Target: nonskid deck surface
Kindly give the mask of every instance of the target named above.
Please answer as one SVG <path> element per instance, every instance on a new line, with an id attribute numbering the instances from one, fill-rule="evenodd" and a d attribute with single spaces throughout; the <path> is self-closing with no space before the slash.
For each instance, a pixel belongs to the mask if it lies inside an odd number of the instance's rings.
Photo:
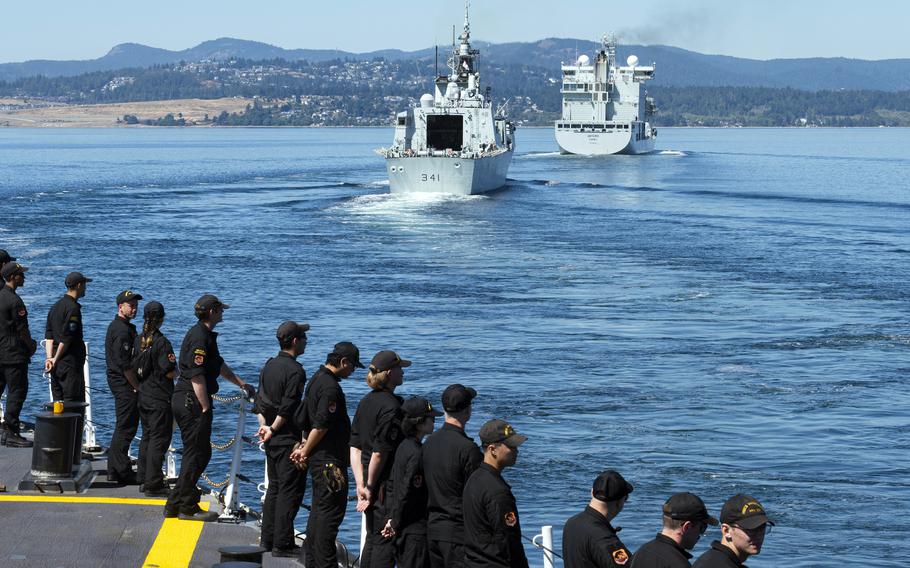
<path id="1" fill-rule="evenodd" d="M 0 566 L 12 568 L 82 567 L 145 567 L 149 568 L 192 567 L 207 568 L 220 561 L 219 547 L 231 545 L 250 545 L 258 543 L 259 531 L 253 527 L 241 524 L 207 523 L 163 518 L 163 498 L 145 498 L 135 486 L 119 487 L 106 481 L 106 463 L 103 459 L 90 462 L 98 474 L 94 483 L 83 493 L 54 494 L 22 493 L 17 490 L 18 484 L 30 469 L 32 448 L 17 449 L 0 446 L 0 485 L 6 485 L 6 492 L 0 493 Z M 301 566 L 292 559 L 275 558 L 265 553 L 263 567 L 280 567 Z M 218 503 L 208 502 L 212 510 L 218 510 Z"/>

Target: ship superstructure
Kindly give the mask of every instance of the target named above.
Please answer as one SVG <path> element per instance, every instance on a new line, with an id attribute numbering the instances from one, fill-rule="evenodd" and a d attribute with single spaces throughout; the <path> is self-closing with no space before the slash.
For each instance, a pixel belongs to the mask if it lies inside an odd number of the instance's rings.
<path id="1" fill-rule="evenodd" d="M 418 105 L 397 114 L 393 145 L 376 151 L 385 158 L 392 193 L 417 192 L 449 193 L 467 195 L 492 191 L 504 185 L 514 150 L 514 125 L 502 115 L 502 109 L 494 112 L 489 90 L 481 91 L 479 72 L 476 67 L 479 51 L 471 47 L 468 5 L 466 1 L 464 26 L 457 45 L 453 42 L 453 56 L 448 60 L 449 74 L 436 76 L 435 93 L 422 95 Z"/>
<path id="2" fill-rule="evenodd" d="M 654 65 L 641 67 L 636 56 L 630 55 L 625 66 L 618 66 L 616 62 L 616 40 L 610 36 L 604 36 L 601 49 L 596 53 L 593 63 L 587 55 L 582 55 L 571 65 L 562 64 L 562 118 L 555 123 L 555 137 L 562 153 L 587 155 L 638 154 L 653 151 L 657 132 L 647 120 L 656 110 L 653 100 L 643 90 L 643 83 L 652 79 L 655 69 Z"/>

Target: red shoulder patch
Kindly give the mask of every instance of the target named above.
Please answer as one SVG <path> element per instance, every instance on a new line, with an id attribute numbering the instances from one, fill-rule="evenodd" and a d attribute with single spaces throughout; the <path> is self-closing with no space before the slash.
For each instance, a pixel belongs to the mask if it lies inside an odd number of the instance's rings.
<path id="1" fill-rule="evenodd" d="M 629 560 L 629 553 L 623 548 L 613 551 L 612 555 L 614 563 L 618 565 L 625 565 Z"/>
<path id="2" fill-rule="evenodd" d="M 413 477 L 412 483 L 415 488 L 420 488 L 423 484 L 423 479 L 422 475 L 418 474 Z"/>
<path id="3" fill-rule="evenodd" d="M 504 520 L 506 526 L 511 527 L 515 527 L 517 523 L 517 516 L 515 512 L 511 511 L 505 515 Z"/>
<path id="4" fill-rule="evenodd" d="M 168 359 L 171 363 L 175 363 L 176 361 L 176 357 L 174 353 L 169 353 L 167 357 L 168 357 Z"/>
<path id="5" fill-rule="evenodd" d="M 24 308 L 20 308 L 18 311 L 18 316 L 21 317 L 25 317 L 27 314 L 27 310 Z"/>
<path id="6" fill-rule="evenodd" d="M 204 362 L 204 356 L 202 355 L 195 355 L 194 359 L 194 363 L 198 366 L 198 365 L 202 365 Z"/>
<path id="7" fill-rule="evenodd" d="M 335 413 L 337 409 L 337 405 L 335 402 L 331 402 L 328 406 L 328 411 L 331 413 Z"/>

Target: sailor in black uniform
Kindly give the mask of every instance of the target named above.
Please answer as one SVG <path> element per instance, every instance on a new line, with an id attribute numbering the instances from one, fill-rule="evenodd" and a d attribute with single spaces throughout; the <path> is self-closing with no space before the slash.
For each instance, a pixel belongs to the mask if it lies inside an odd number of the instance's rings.
<path id="1" fill-rule="evenodd" d="M 521 541 L 521 527 L 515 499 L 508 484 L 501 475 L 503 469 L 514 465 L 517 459 L 519 446 L 527 440 L 526 436 L 517 433 L 511 425 L 502 420 L 495 419 L 489 421 L 482 426 L 479 434 L 484 451 L 484 460 L 470 478 L 465 486 L 463 498 L 465 556 L 465 566 L 469 568 L 499 567 L 504 568 L 528 568 L 528 562 Z"/>
<path id="2" fill-rule="evenodd" d="M 269 483 L 263 506 L 260 545 L 277 557 L 297 557 L 301 548 L 295 544 L 294 520 L 300 508 L 306 487 L 306 471 L 298 468 L 290 458 L 293 447 L 301 438 L 301 429 L 294 419 L 299 406 L 306 380 L 305 371 L 297 359 L 306 350 L 308 325 L 287 320 L 278 327 L 276 334 L 280 349 L 278 355 L 268 360 L 261 370 L 256 406 L 260 426 L 257 435 L 264 442 Z"/>
<path id="3" fill-rule="evenodd" d="M 463 489 L 468 479 L 483 460 L 483 454 L 475 442 L 465 434 L 464 428 L 471 417 L 472 402 L 477 395 L 475 389 L 459 384 L 451 384 L 443 392 L 441 400 L 445 415 L 445 421 L 441 428 L 428 437 L 422 452 L 422 462 L 428 493 L 428 523 L 427 527 L 428 543 L 432 566 L 440 568 L 461 568 L 464 564 L 464 524 L 462 506 Z"/>
<path id="4" fill-rule="evenodd" d="M 139 384 L 132 368 L 133 351 L 137 333 L 135 326 L 131 322 L 137 313 L 138 303 L 142 296 L 127 289 L 116 296 L 118 313 L 108 327 L 105 342 L 105 355 L 107 367 L 107 381 L 114 399 L 116 416 L 116 422 L 108 450 L 107 481 L 130 485 L 138 484 L 137 477 L 132 469 L 129 449 L 139 427 L 138 392 Z"/>
<path id="5" fill-rule="evenodd" d="M 251 398 L 255 395 L 255 389 L 234 373 L 221 357 L 217 343 L 217 335 L 212 329 L 222 320 L 224 311 L 230 307 L 213 295 L 206 294 L 198 299 L 193 310 L 199 322 L 189 329 L 183 340 L 178 361 L 179 376 L 172 400 L 172 409 L 181 432 L 183 452 L 178 480 L 165 505 L 164 516 L 168 518 L 178 517 L 184 520 L 213 521 L 218 518 L 217 513 L 204 511 L 199 507 L 199 494 L 196 484 L 208 465 L 211 456 L 212 396 L 218 392 L 219 386 L 217 379 L 220 375 L 244 390 L 246 395 Z"/>
<path id="6" fill-rule="evenodd" d="M 347 470 L 350 463 L 350 447 L 351 422 L 348 414 L 346 400 L 340 381 L 350 376 L 356 369 L 365 367 L 360 361 L 358 348 L 352 342 L 338 342 L 327 356 L 325 362 L 313 376 L 306 388 L 304 400 L 299 408 L 296 419 L 303 431 L 304 443 L 292 452 L 291 459 L 301 467 L 309 469 L 312 485 L 311 510 L 307 520 L 306 537 L 300 559 L 308 568 L 337 568 L 338 564 L 335 540 L 341 523 L 345 517 L 349 484 Z"/>
<path id="7" fill-rule="evenodd" d="M 3 286 L 0 290 L 0 395 L 7 389 L 7 403 L 5 409 L 3 429 L 0 435 L 0 443 L 10 447 L 31 447 L 32 443 L 20 435 L 20 413 L 28 392 L 28 366 L 31 356 L 35 353 L 37 344 L 30 334 L 27 308 L 15 290 L 24 285 L 27 268 L 11 259 L 4 263 L 0 274 L 3 280 Z M 0 251 L 0 261 L 4 255 L 9 258 L 5 251 Z"/>
<path id="8" fill-rule="evenodd" d="M 381 533 L 385 520 L 381 518 L 381 509 L 387 494 L 386 484 L 397 448 L 402 438 L 400 423 L 402 399 L 394 394 L 395 389 L 403 383 L 403 368 L 411 365 L 410 361 L 400 358 L 394 351 L 381 351 L 372 358 L 366 382 L 372 389 L 360 402 L 354 416 L 350 443 L 351 449 L 351 462 L 356 483 L 358 500 L 357 510 L 366 514 L 366 542 L 361 557 L 361 567 L 366 568 L 391 568 L 394 564 L 394 542 L 390 539 L 383 537 Z"/>
<path id="9" fill-rule="evenodd" d="M 605 568 L 619 566 L 627 566 L 631 560 L 631 553 L 620 540 L 617 534 L 621 528 L 614 528 L 611 522 L 620 512 L 633 488 L 617 471 L 609 470 L 601 473 L 594 481 L 591 500 L 585 510 L 567 521 L 563 531 L 563 553 L 565 565 L 574 568 Z"/>
<path id="10" fill-rule="evenodd" d="M 702 500 L 694 494 L 686 492 L 674 494 L 663 504 L 663 526 L 661 532 L 657 534 L 656 538 L 643 545 L 635 554 L 630 568 L 690 568 L 689 559 L 693 558 L 689 552 L 697 543 L 709 525 L 716 526 L 719 520 L 710 516 Z"/>
<path id="11" fill-rule="evenodd" d="M 742 494 L 737 494 L 726 501 L 722 508 L 720 518 L 722 536 L 720 541 L 713 541 L 709 550 L 702 554 L 692 568 L 746 568 L 745 560 L 760 553 L 766 533 L 775 525 L 767 516 L 763 507 L 755 498 Z"/>
<path id="12" fill-rule="evenodd" d="M 140 489 L 147 496 L 169 496 L 169 491 L 162 470 L 164 458 L 172 439 L 173 415 L 171 402 L 174 390 L 174 380 L 177 375 L 177 362 L 171 342 L 160 332 L 165 316 L 164 306 L 155 300 L 144 305 L 143 313 L 144 319 L 142 331 L 135 340 L 133 368 L 139 381 L 139 410 L 142 429 L 137 466 L 137 476 L 142 483 Z"/>
<path id="13" fill-rule="evenodd" d="M 424 478 L 421 460 L 421 440 L 433 431 L 435 417 L 442 416 L 425 398 L 414 397 L 405 401 L 402 406 L 401 428 L 404 439 L 398 447 L 387 487 L 387 493 L 382 515 L 386 519 L 382 531 L 382 536 L 395 541 L 395 560 L 397 568 L 427 568 L 431 567 L 427 543 L 426 527 L 427 523 L 427 489 Z"/>
<path id="14" fill-rule="evenodd" d="M 84 366 L 86 355 L 83 333 L 83 323 L 81 307 L 77 300 L 85 296 L 87 283 L 93 280 L 78 272 L 71 272 L 65 277 L 66 294 L 54 304 L 48 314 L 45 333 L 46 362 L 43 369 L 51 375 L 51 389 L 55 400 L 78 402 L 85 402 Z"/>

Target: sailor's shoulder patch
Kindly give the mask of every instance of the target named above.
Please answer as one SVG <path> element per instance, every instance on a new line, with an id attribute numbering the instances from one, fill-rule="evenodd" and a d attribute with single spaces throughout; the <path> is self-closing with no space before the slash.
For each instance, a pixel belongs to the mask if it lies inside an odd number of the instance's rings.
<path id="1" fill-rule="evenodd" d="M 612 551 L 612 557 L 615 564 L 621 566 L 627 564 L 630 558 L 628 551 L 624 548 L 620 548 Z"/>

